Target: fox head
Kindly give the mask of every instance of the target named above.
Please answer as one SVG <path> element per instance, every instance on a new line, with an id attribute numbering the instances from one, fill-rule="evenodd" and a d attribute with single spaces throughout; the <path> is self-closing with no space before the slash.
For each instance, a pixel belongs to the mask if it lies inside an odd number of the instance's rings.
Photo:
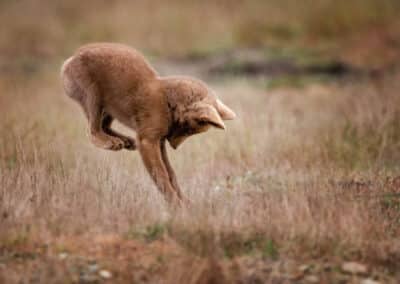
<path id="1" fill-rule="evenodd" d="M 236 114 L 219 100 L 213 91 L 208 88 L 203 82 L 191 78 L 183 77 L 167 78 L 167 95 L 168 105 L 171 116 L 171 121 L 170 130 L 167 138 L 171 146 L 175 149 L 187 138 L 192 135 L 204 132 L 213 127 L 221 129 L 225 129 L 224 120 L 231 120 L 235 118 Z"/>

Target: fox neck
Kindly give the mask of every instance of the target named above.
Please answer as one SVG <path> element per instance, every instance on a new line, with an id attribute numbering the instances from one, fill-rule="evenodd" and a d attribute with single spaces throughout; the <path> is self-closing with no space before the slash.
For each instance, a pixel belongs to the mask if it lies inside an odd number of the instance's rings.
<path id="1" fill-rule="evenodd" d="M 169 116 L 169 130 L 166 138 L 174 149 L 175 149 L 190 135 L 191 131 L 189 125 L 185 119 L 184 114 L 179 107 L 176 101 L 172 100 L 173 101 L 169 100 L 167 95 L 167 104 Z"/>
<path id="2" fill-rule="evenodd" d="M 169 141 L 170 145 L 175 149 L 190 135 L 191 130 L 186 120 L 185 115 L 185 110 L 187 110 L 189 103 L 179 93 L 179 88 L 178 86 L 180 77 L 165 77 L 160 79 L 160 87 L 159 92 L 165 97 L 168 116 L 169 124 L 168 128 L 168 132 L 165 138 Z"/>
<path id="3" fill-rule="evenodd" d="M 176 126 L 183 123 L 185 119 L 184 114 L 185 109 L 187 109 L 189 105 L 187 101 L 179 93 L 179 77 L 164 77 L 160 78 L 159 77 L 160 89 L 158 90 L 166 100 L 167 110 L 169 114 L 170 127 Z"/>

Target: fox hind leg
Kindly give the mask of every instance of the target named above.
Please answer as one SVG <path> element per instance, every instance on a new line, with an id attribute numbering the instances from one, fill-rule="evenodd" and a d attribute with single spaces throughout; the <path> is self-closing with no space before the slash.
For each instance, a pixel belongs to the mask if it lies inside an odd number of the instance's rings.
<path id="1" fill-rule="evenodd" d="M 124 135 L 119 133 L 111 128 L 112 121 L 114 120 L 112 116 L 106 113 L 103 114 L 102 127 L 103 131 L 107 134 L 111 136 L 120 138 L 124 143 L 124 148 L 128 150 L 135 150 L 136 148 L 136 142 L 134 138 L 128 137 Z"/>
<path id="2" fill-rule="evenodd" d="M 103 112 L 98 95 L 92 91 L 91 93 L 87 94 L 85 102 L 84 109 L 87 114 L 89 125 L 89 130 L 91 142 L 97 147 L 109 150 L 114 150 L 114 151 L 123 149 L 125 144 L 121 138 L 109 135 L 103 129 L 102 124 L 103 116 Z"/>
<path id="3" fill-rule="evenodd" d="M 61 73 L 64 89 L 66 94 L 77 102 L 83 109 L 89 123 L 89 130 L 91 142 L 96 146 L 104 149 L 117 150 L 124 148 L 125 142 L 119 137 L 108 134 L 104 131 L 102 126 L 103 118 L 103 108 L 101 102 L 101 97 L 96 85 L 82 66 L 80 61 L 73 58 L 70 58 L 63 64 Z"/>

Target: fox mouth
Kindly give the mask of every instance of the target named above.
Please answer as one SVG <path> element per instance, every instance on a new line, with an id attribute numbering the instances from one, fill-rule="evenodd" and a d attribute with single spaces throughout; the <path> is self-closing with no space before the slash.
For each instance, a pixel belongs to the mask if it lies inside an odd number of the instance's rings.
<path id="1" fill-rule="evenodd" d="M 170 142 L 169 143 L 173 149 L 177 149 L 179 145 L 183 143 L 185 139 L 189 137 L 187 136 L 179 136 L 175 137 L 171 137 L 166 139 Z"/>
<path id="2" fill-rule="evenodd" d="M 192 130 L 186 122 L 186 124 L 180 125 L 174 125 L 170 130 L 169 135 L 166 137 L 169 143 L 173 149 L 177 149 L 179 145 L 183 143 L 188 137 L 194 134 L 193 128 Z"/>

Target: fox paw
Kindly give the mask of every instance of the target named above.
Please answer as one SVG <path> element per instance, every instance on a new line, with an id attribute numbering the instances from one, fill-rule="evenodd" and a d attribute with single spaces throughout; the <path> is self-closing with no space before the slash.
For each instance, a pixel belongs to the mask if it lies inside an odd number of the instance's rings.
<path id="1" fill-rule="evenodd" d="M 104 148 L 108 150 L 117 151 L 123 149 L 125 146 L 125 142 L 121 139 L 117 137 L 112 137 L 104 144 Z"/>
<path id="2" fill-rule="evenodd" d="M 96 136 L 92 135 L 91 138 L 92 143 L 97 147 L 104 149 L 109 150 L 117 151 L 123 149 L 125 145 L 125 142 L 121 139 L 117 137 L 107 136 L 104 137 L 100 136 Z"/>
<path id="3" fill-rule="evenodd" d="M 123 148 L 129 150 L 133 151 L 134 150 L 136 149 L 136 144 L 135 139 L 128 137 L 121 137 L 122 140 L 124 144 Z"/>

